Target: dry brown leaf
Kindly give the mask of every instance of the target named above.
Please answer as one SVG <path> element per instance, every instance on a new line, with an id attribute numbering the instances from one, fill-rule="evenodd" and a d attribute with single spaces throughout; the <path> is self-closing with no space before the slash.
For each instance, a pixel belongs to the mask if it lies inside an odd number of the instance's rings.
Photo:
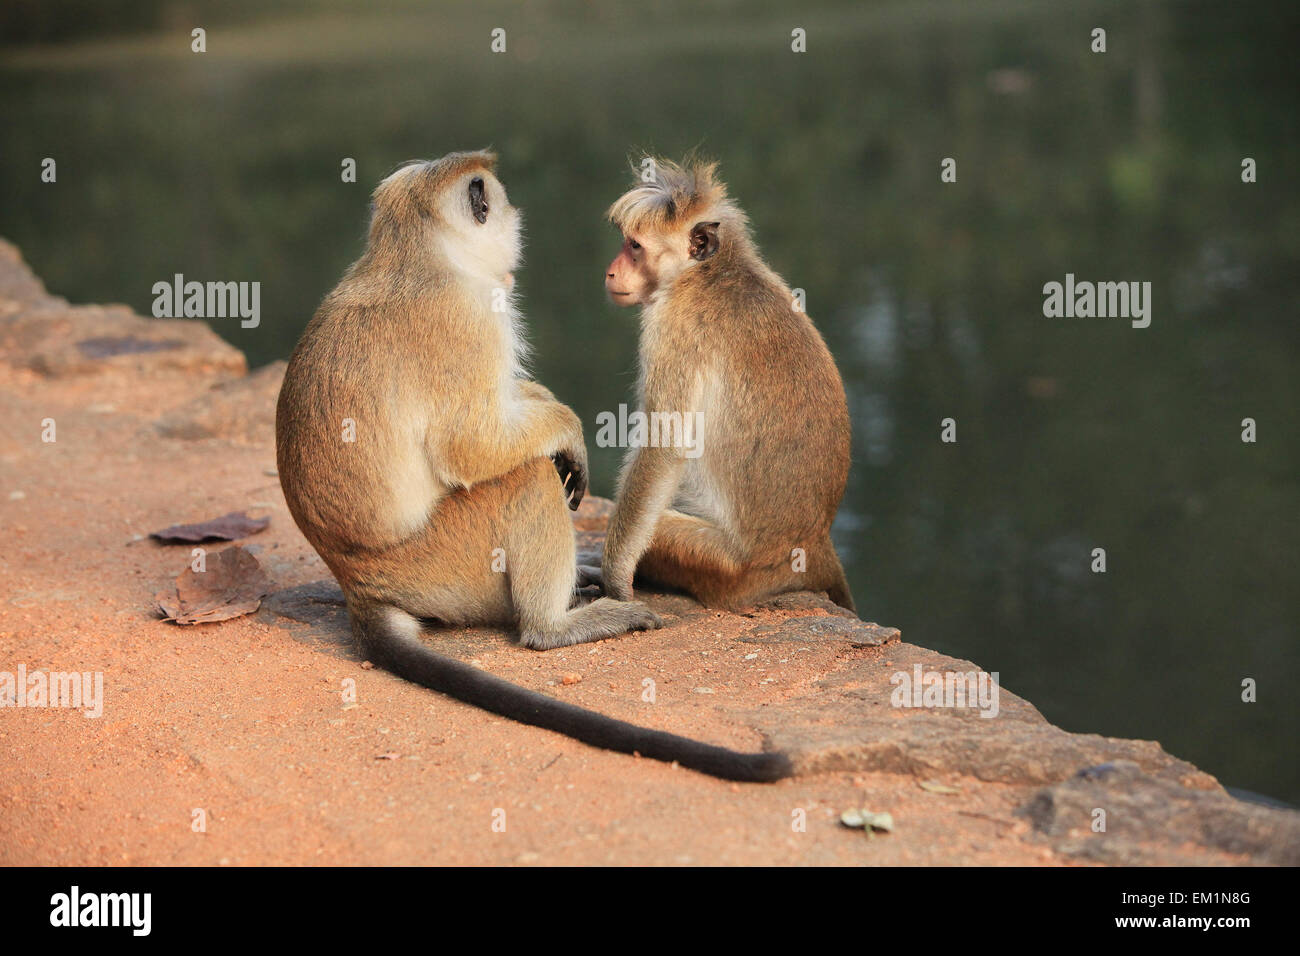
<path id="1" fill-rule="evenodd" d="M 221 621 L 254 612 L 260 607 L 261 600 L 270 590 L 270 582 L 257 559 L 239 545 L 206 555 L 206 570 L 198 573 L 188 566 L 175 580 L 175 589 L 159 592 L 155 599 L 165 618 L 179 624 L 192 624 Z"/>
<path id="2" fill-rule="evenodd" d="M 926 791 L 944 795 L 959 794 L 963 792 L 959 787 L 949 786 L 936 781 L 924 780 L 919 782 L 919 786 Z"/>
<path id="3" fill-rule="evenodd" d="M 263 531 L 269 525 L 270 517 L 253 518 L 242 512 L 234 512 L 199 523 L 174 525 L 151 533 L 151 537 L 163 541 L 196 542 L 211 540 L 235 540 Z"/>

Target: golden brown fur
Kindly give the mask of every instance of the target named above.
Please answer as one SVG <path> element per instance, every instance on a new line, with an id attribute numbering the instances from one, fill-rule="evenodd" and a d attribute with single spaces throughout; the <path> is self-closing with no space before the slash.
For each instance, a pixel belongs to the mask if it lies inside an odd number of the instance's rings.
<path id="1" fill-rule="evenodd" d="M 523 644 L 540 649 L 599 639 L 660 622 L 645 606 L 604 599 L 570 610 L 575 578 L 574 532 L 565 505 L 576 507 L 586 485 L 586 455 L 581 426 L 573 412 L 521 372 L 523 348 L 509 291 L 520 254 L 519 218 L 493 174 L 494 156 L 472 152 L 402 167 L 377 188 L 368 247 L 313 317 L 289 362 L 277 409 L 277 450 L 281 483 L 293 518 L 339 580 L 362 655 L 408 679 L 509 718 L 554 730 L 599 747 L 670 761 L 730 780 L 767 781 L 789 775 L 792 763 L 781 753 L 742 753 L 616 720 L 511 684 L 475 667 L 434 653 L 421 640 L 421 619 L 518 626 Z"/>
<path id="2" fill-rule="evenodd" d="M 374 633 L 398 626 L 411 634 L 413 618 L 437 618 L 447 622 L 517 624 L 526 645 L 543 648 L 603 637 L 658 623 L 644 607 L 625 611 L 608 599 L 569 611 L 575 577 L 573 532 L 565 508 L 566 494 L 550 458 L 558 455 L 571 466 L 574 499 L 585 487 L 586 454 L 581 424 L 572 411 L 521 373 L 521 337 L 508 293 L 519 257 L 519 220 L 493 173 L 495 157 L 487 153 L 464 153 L 402 167 L 377 187 L 367 250 L 321 304 L 290 359 L 277 410 L 277 453 L 282 486 L 295 521 L 341 583 L 362 648 L 369 648 Z M 480 179 L 489 211 L 482 225 L 474 220 L 464 186 Z M 350 421 L 356 440 L 343 440 Z"/>
<path id="3" fill-rule="evenodd" d="M 277 410 L 277 453 L 282 487 L 295 522 L 335 575 L 343 589 L 360 653 L 403 677 L 512 719 L 555 730 L 599 747 L 669 761 L 732 780 L 767 781 L 790 775 L 792 763 L 781 753 L 742 753 L 616 720 L 522 688 L 431 650 L 421 640 L 421 619 L 518 626 L 522 644 L 543 650 L 660 625 L 648 608 L 605 598 L 570 610 L 575 580 L 575 535 L 565 506 L 576 507 L 586 486 L 586 454 L 581 424 L 548 390 L 522 375 L 523 346 L 509 292 L 520 255 L 519 218 L 493 173 L 496 158 L 486 153 L 464 153 L 402 167 L 377 188 L 367 250 L 325 300 L 305 331 L 288 365 Z"/>
<path id="4" fill-rule="evenodd" d="M 627 453 L 602 567 L 606 594 L 629 600 L 634 576 L 688 591 L 707 604 L 732 607 L 749 604 L 776 593 L 800 589 L 826 590 L 837 603 L 851 609 L 854 604 L 828 532 L 846 483 L 850 457 L 850 429 L 842 381 L 822 337 L 804 312 L 796 310 L 791 289 L 764 263 L 751 238 L 745 217 L 715 176 L 714 164 L 678 165 L 659 160 L 656 182 L 640 184 L 613 204 L 608 215 L 625 235 L 624 247 L 607 272 L 607 287 L 614 302 L 642 305 L 639 394 L 644 411 L 703 413 L 699 457 L 690 457 L 677 448 L 643 447 Z M 796 548 L 806 554 L 806 569 L 797 571 Z"/>

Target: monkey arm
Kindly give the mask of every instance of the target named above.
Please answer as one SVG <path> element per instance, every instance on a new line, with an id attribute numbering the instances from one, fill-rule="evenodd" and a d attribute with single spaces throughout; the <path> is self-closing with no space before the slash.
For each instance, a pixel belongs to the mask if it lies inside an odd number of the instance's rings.
<path id="1" fill-rule="evenodd" d="M 576 461 L 568 454 L 562 451 L 552 455 L 562 486 L 565 488 L 571 510 L 576 510 L 582 499 L 587 485 L 585 461 Z M 558 402 L 552 392 L 540 383 L 525 379 L 521 379 L 516 382 L 517 393 L 524 398 L 553 403 Z"/>
<path id="2" fill-rule="evenodd" d="M 544 386 L 537 382 L 520 378 L 517 383 L 518 393 L 525 398 L 543 401 L 556 402 L 557 400 L 552 392 Z"/>
<path id="3" fill-rule="evenodd" d="M 620 600 L 632 600 L 632 581 L 638 562 L 650 546 L 658 520 L 673 499 L 681 481 L 685 460 L 677 449 L 666 447 L 643 447 L 637 449 L 623 475 L 614 514 L 608 528 L 602 566 L 602 574 L 605 591 L 610 596 Z"/>
<path id="4" fill-rule="evenodd" d="M 587 455 L 581 422 L 570 408 L 552 399 L 526 396 L 520 401 L 518 411 L 508 418 L 494 408 L 494 414 L 479 416 L 477 425 L 457 431 L 447 443 L 445 455 L 437 456 L 439 470 L 456 484 L 466 487 L 497 477 L 534 458 L 547 457 L 555 459 L 571 508 L 577 508 L 587 487 Z M 542 386 L 527 383 L 548 394 Z"/>
<path id="5" fill-rule="evenodd" d="M 571 510 L 576 510 L 580 504 L 587 487 L 587 470 L 586 459 L 576 460 L 568 453 L 562 451 L 552 456 Z M 551 391 L 536 381 L 521 379 L 518 383 L 518 391 L 522 396 L 540 401 L 560 404 Z M 582 450 L 585 456 L 585 444 Z"/>

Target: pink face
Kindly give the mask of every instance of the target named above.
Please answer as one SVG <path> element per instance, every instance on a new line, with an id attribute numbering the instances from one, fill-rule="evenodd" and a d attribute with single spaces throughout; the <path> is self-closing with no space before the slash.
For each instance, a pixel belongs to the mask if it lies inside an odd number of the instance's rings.
<path id="1" fill-rule="evenodd" d="M 625 236 L 620 251 L 607 268 L 605 286 L 610 301 L 619 306 L 629 306 L 644 303 L 654 291 L 656 285 L 653 271 L 650 267 L 650 253 L 635 237 Z"/>
<path id="2" fill-rule="evenodd" d="M 647 303 L 661 284 L 671 285 L 684 270 L 695 263 L 703 262 L 713 256 L 719 248 L 718 222 L 699 222 L 694 227 L 676 234 L 640 237 L 625 234 L 622 248 L 606 270 L 605 286 L 610 299 L 615 305 L 628 306 Z"/>

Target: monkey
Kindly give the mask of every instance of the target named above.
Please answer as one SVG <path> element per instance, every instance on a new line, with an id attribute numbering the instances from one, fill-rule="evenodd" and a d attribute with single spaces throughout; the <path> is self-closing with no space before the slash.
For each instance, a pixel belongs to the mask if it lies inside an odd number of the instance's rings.
<path id="1" fill-rule="evenodd" d="M 789 759 L 780 753 L 742 753 L 631 724 L 536 693 L 431 650 L 420 639 L 423 621 L 517 627 L 521 645 L 541 651 L 661 626 L 661 619 L 645 605 L 603 598 L 572 608 L 577 580 L 575 534 L 567 509 L 578 507 L 587 487 L 587 455 L 581 423 L 575 413 L 525 374 L 526 347 L 513 294 L 513 274 L 521 262 L 521 212 L 509 203 L 492 153 L 478 150 L 402 165 L 375 188 L 366 248 L 320 305 L 290 356 L 275 413 L 280 484 L 294 521 L 337 580 L 343 593 L 354 639 L 362 656 L 408 680 L 517 721 L 551 729 L 598 747 L 669 761 L 727 779 L 765 781 L 789 775 Z"/>
<path id="2" fill-rule="evenodd" d="M 649 175 L 611 204 L 606 215 L 622 234 L 622 248 L 606 270 L 605 289 L 615 306 L 641 306 L 637 390 L 642 409 L 653 421 L 649 440 L 626 452 L 599 575 L 606 595 L 631 600 L 634 579 L 690 593 L 704 605 L 735 609 L 792 590 L 824 590 L 835 604 L 854 612 L 854 601 L 828 532 L 846 486 L 850 460 L 850 425 L 842 380 L 824 340 L 785 282 L 762 260 L 746 216 L 717 177 L 717 163 L 689 160 L 682 164 L 657 159 L 648 165 Z"/>

